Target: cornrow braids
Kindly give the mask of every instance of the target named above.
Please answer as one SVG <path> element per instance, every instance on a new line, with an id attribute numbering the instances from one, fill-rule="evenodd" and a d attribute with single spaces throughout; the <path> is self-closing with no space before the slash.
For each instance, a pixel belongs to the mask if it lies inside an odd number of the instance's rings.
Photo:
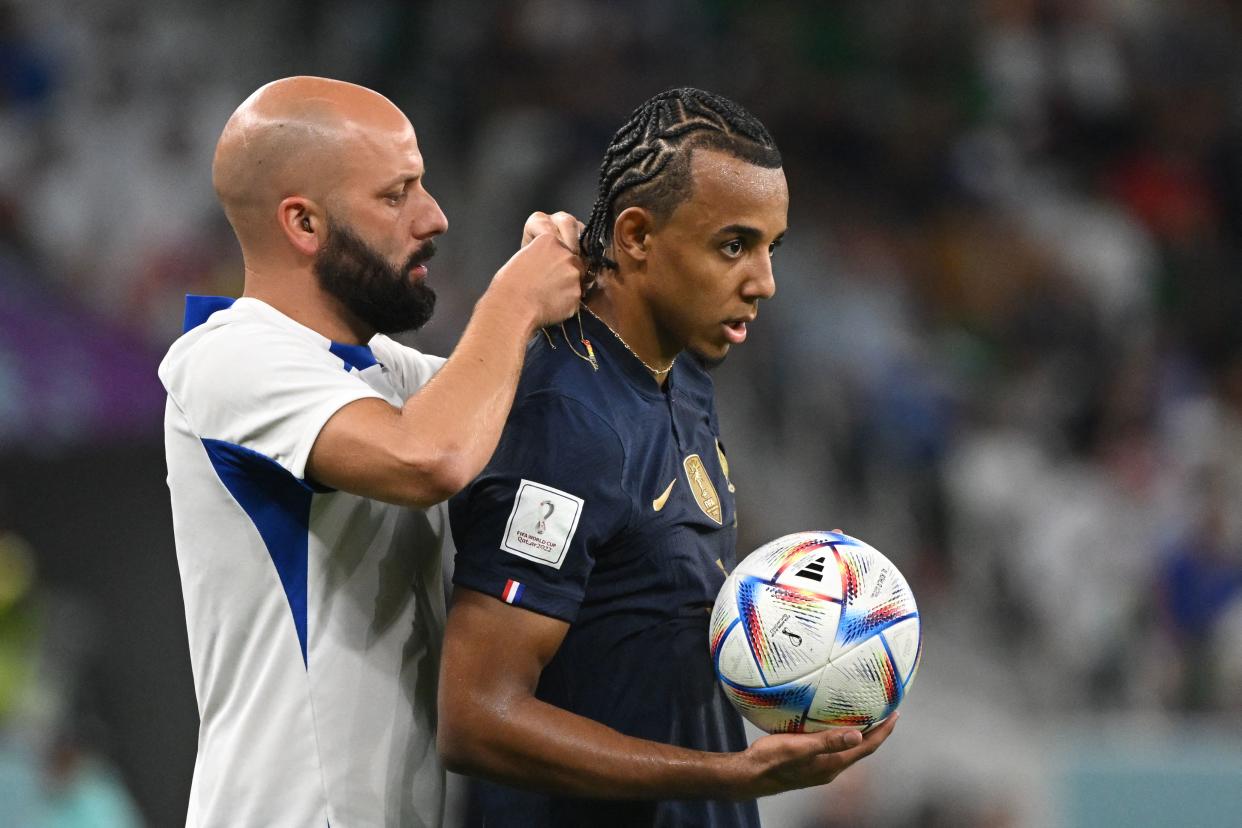
<path id="1" fill-rule="evenodd" d="M 712 93 L 688 87 L 669 90 L 652 97 L 635 110 L 613 137 L 601 164 L 598 194 L 580 239 L 580 252 L 586 262 L 588 275 L 595 278 L 603 268 L 616 269 L 616 263 L 604 254 L 611 240 L 615 217 L 630 206 L 641 206 L 652 211 L 658 220 L 664 220 L 691 194 L 690 159 L 694 148 L 716 149 L 767 169 L 782 166 L 781 157 L 769 132 L 757 118 L 735 102 Z"/>

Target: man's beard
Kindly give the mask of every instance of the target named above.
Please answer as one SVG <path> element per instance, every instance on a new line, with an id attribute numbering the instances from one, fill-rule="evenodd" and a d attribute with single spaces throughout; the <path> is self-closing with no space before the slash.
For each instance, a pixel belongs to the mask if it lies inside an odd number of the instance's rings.
<path id="1" fill-rule="evenodd" d="M 399 270 L 355 234 L 342 225 L 329 223 L 327 239 L 312 267 L 321 288 L 340 301 L 351 314 L 377 333 L 390 334 L 419 329 L 432 317 L 436 298 L 434 290 L 425 284 L 423 279 L 412 281 L 409 274 L 412 269 L 430 259 L 435 253 L 434 243 L 429 240 L 413 253 Z"/>

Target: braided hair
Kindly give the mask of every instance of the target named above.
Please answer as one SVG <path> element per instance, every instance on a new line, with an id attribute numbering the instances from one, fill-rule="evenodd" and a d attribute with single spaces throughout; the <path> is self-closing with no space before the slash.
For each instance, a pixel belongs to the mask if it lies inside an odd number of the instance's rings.
<path id="1" fill-rule="evenodd" d="M 614 135 L 601 164 L 598 195 L 578 244 L 589 275 L 595 278 L 603 268 L 616 269 L 616 263 L 604 254 L 611 241 L 615 217 L 630 206 L 641 206 L 651 211 L 659 222 L 667 218 L 692 192 L 690 165 L 692 150 L 700 148 L 718 150 L 761 167 L 776 168 L 783 164 L 773 139 L 761 122 L 738 104 L 719 95 L 688 87 L 664 91 L 643 103 Z"/>

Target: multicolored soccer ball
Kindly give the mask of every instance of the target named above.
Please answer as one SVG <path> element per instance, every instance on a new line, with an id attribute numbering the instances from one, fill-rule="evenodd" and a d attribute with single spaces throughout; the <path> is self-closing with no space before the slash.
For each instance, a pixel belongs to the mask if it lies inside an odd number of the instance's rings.
<path id="1" fill-rule="evenodd" d="M 921 622 L 913 594 L 896 566 L 871 546 L 840 532 L 813 531 L 790 534 L 766 544 L 744 559 L 727 579 L 716 600 L 710 630 L 711 656 L 725 693 L 744 717 L 766 732 L 808 732 L 842 726 L 866 729 L 887 718 L 902 702 L 918 669 L 922 648 Z"/>

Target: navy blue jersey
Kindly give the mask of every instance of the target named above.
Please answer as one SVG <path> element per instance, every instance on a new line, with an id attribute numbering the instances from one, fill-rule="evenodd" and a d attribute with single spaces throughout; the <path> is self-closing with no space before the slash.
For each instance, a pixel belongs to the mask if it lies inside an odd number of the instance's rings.
<path id="1" fill-rule="evenodd" d="M 736 512 L 724 449 L 719 440 L 711 379 L 691 354 L 679 357 L 663 390 L 604 324 L 583 312 L 581 337 L 576 318 L 532 340 L 513 408 L 496 453 L 482 474 L 450 503 L 450 518 L 457 551 L 454 583 L 571 623 L 563 644 L 543 672 L 536 694 L 540 699 L 633 736 L 707 751 L 738 751 L 747 747 L 741 721 L 719 688 L 709 656 L 708 627 L 713 602 L 735 560 Z M 470 790 L 470 824 L 517 826 L 758 826 L 755 802 L 679 801 L 600 801 L 544 795 L 475 780 Z M 582 357 L 589 353 L 581 338 L 589 339 L 599 370 Z"/>

